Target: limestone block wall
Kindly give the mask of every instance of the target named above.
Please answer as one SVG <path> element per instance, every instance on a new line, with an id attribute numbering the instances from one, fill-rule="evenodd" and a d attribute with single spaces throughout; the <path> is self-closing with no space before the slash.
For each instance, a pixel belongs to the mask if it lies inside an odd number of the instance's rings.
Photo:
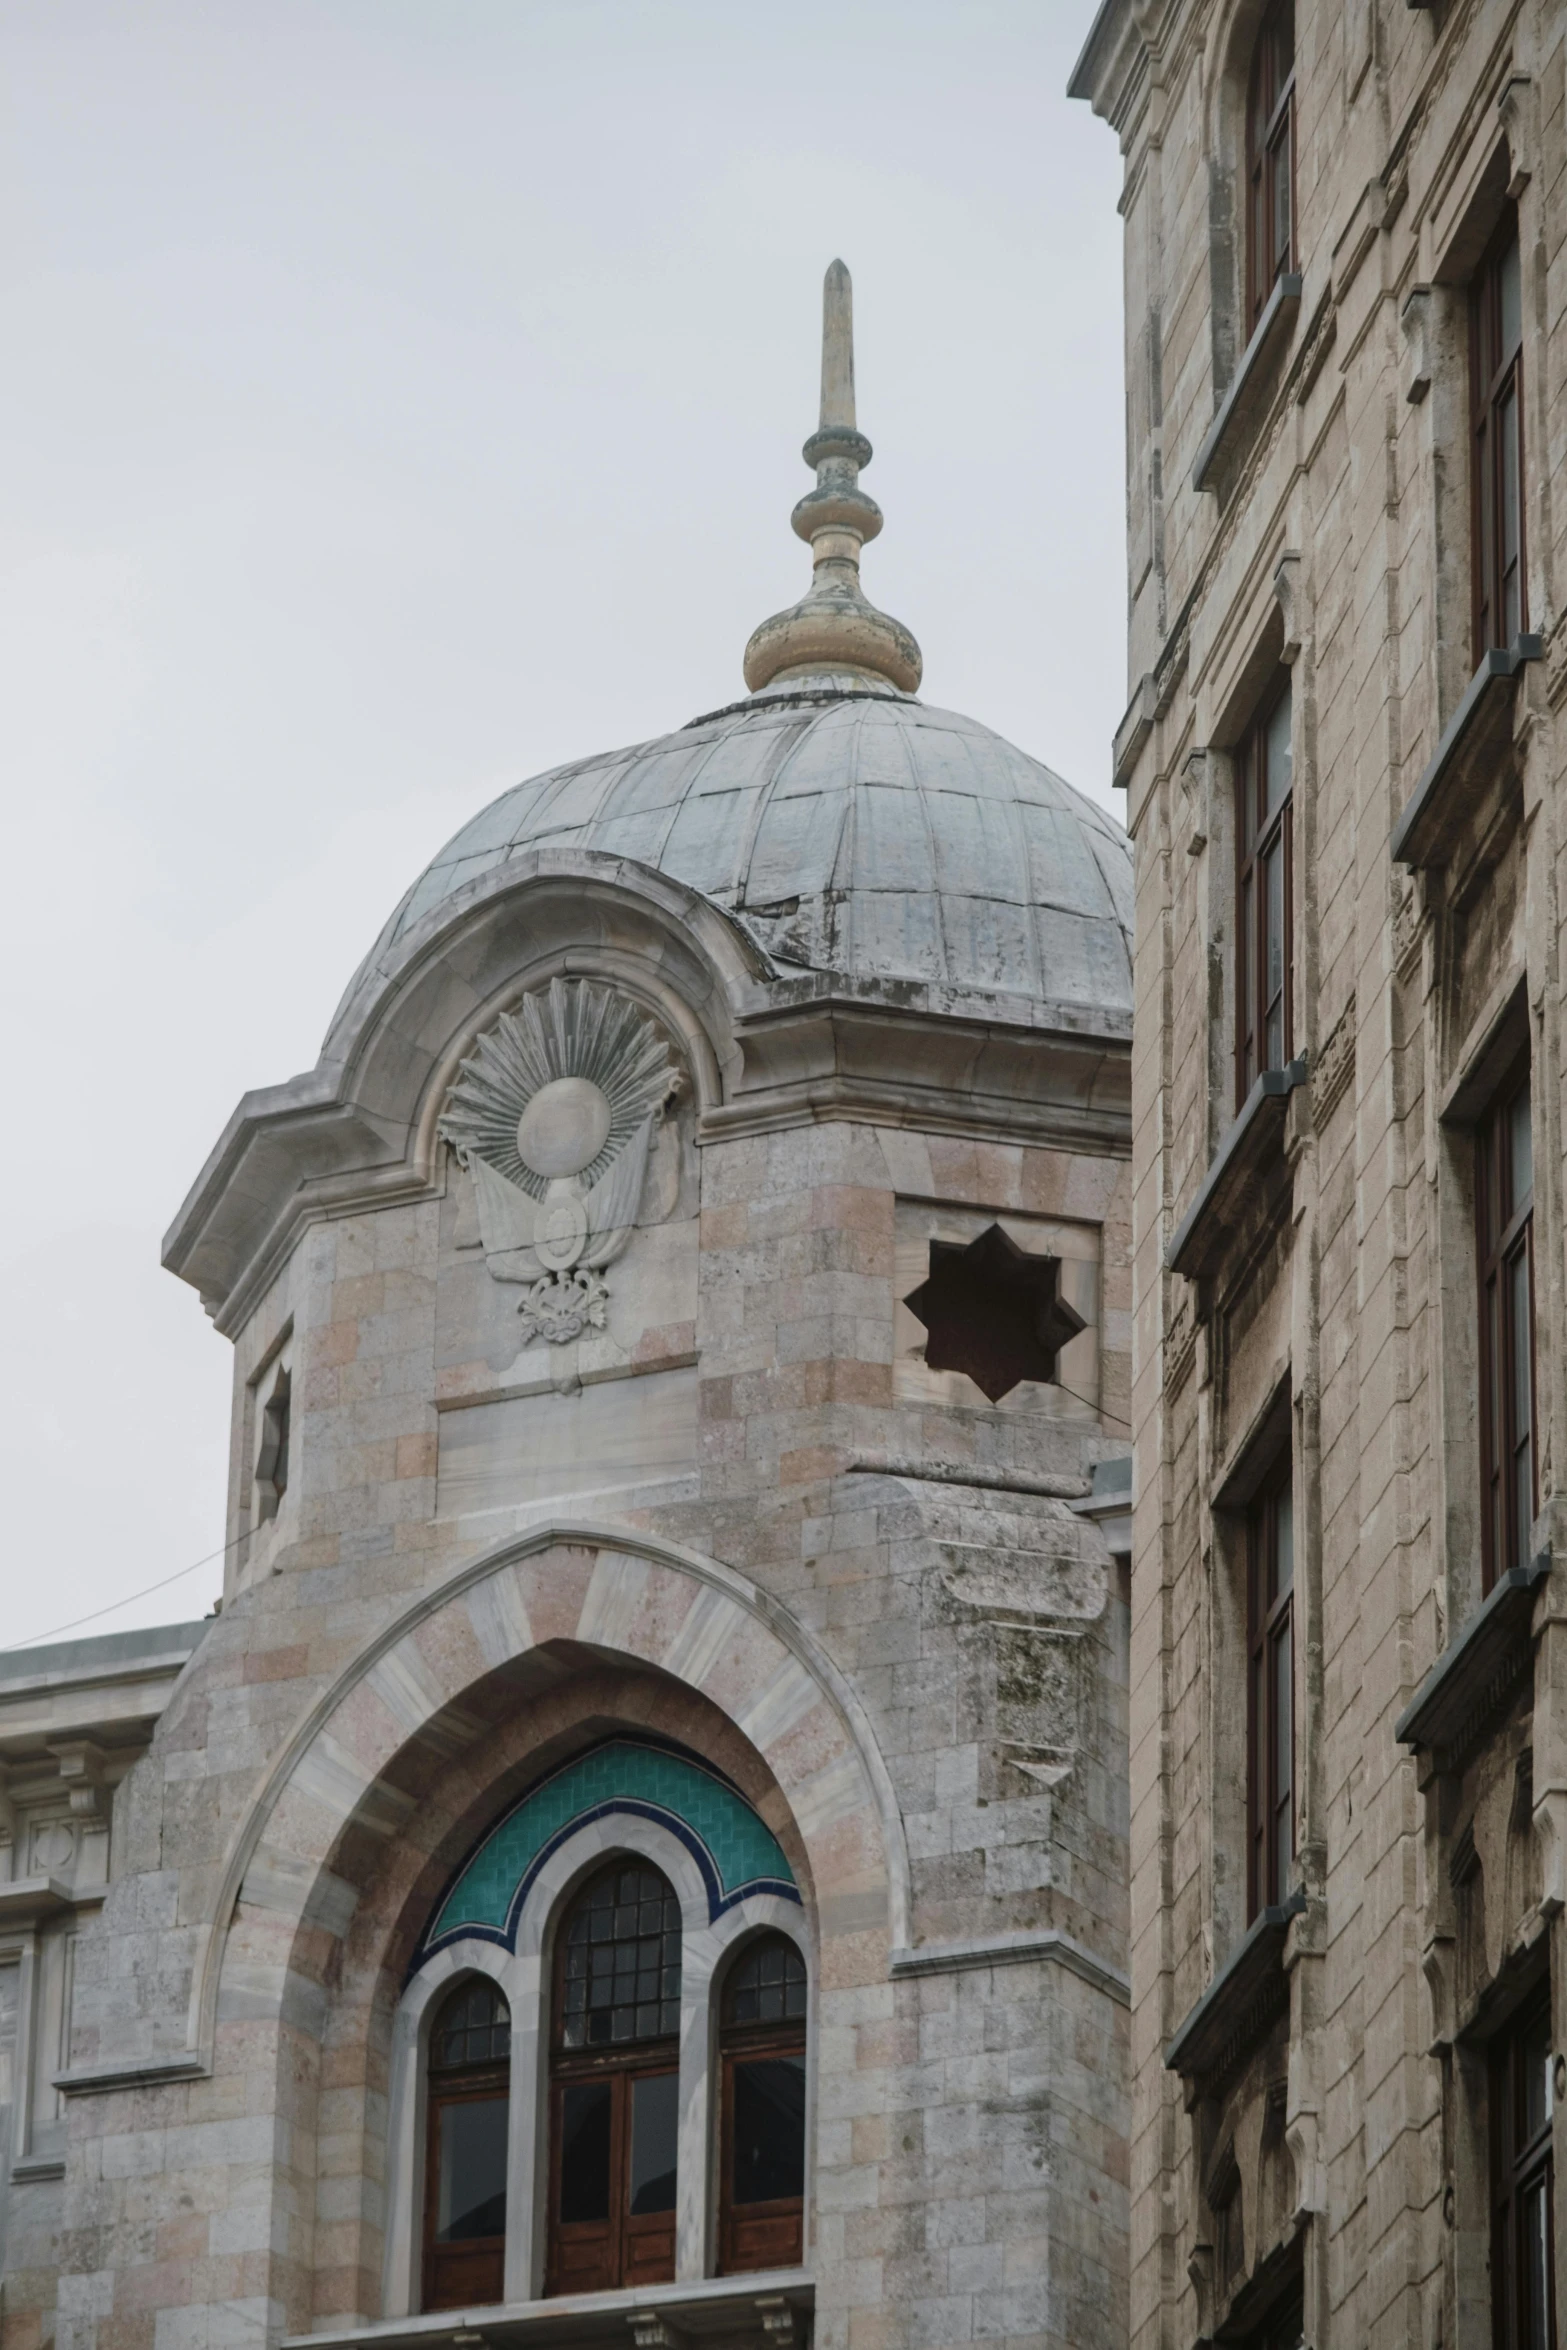
<path id="1" fill-rule="evenodd" d="M 1532 1893 L 1472 1778 L 1420 1763 L 1394 1730 L 1433 1662 L 1462 1634 L 1480 1600 L 1473 1120 L 1512 1053 L 1532 1053 L 1540 1510 L 1534 1543 L 1553 1557 L 1563 1441 L 1560 839 L 1567 659 L 1562 611 L 1565 196 L 1563 16 L 1537 4 L 1295 6 L 1299 309 L 1247 375 L 1238 307 L 1244 216 L 1244 95 L 1261 8 L 1193 0 L 1158 12 L 1108 0 L 1073 81 L 1119 136 L 1125 160 L 1130 702 L 1115 748 L 1136 847 L 1133 1199 L 1137 1505 L 1131 1646 L 1134 2342 L 1184 2344 L 1263 2298 L 1272 2262 L 1298 2261 L 1313 2345 L 1464 2341 L 1489 2322 L 1486 2222 L 1449 2223 L 1486 2206 L 1486 2149 L 1458 2075 L 1485 2073 L 1484 2036 L 1502 2011 L 1469 2006 L 1467 2054 L 1453 2054 L 1451 1870 L 1469 1826 L 1509 1886 L 1481 1988 L 1549 1943 L 1559 2013 L 1564 1974 L 1554 1893 Z M 1245 1709 L 1243 1487 L 1282 1405 L 1295 1500 L 1297 1867 L 1305 1904 L 1285 1943 L 1286 2026 L 1268 2061 L 1188 2102 L 1163 2052 L 1238 1950 L 1248 1920 L 1234 1720 Z M 1467 279 L 1505 200 L 1516 201 L 1522 263 L 1529 625 L 1539 635 L 1491 754 L 1460 787 L 1440 849 L 1400 862 L 1391 839 L 1472 678 Z M 1235 750 L 1268 682 L 1288 673 L 1293 701 L 1293 1051 L 1308 1065 L 1228 1227 L 1190 1277 L 1167 1257 L 1235 1115 Z M 1533 1748 L 1535 1841 L 1556 1845 L 1543 1756 L 1558 1751 L 1557 1561 L 1536 1621 L 1525 1727 L 1492 1721 L 1493 1750 Z M 1226 2144 L 1258 2146 L 1270 2097 L 1283 2115 L 1282 2202 L 1242 2165 L 1243 2252 L 1221 2226 Z"/>
<path id="2" fill-rule="evenodd" d="M 313 1215 L 237 1324 L 231 1526 L 238 1538 L 224 1606 L 117 1799 L 118 1856 L 98 1932 L 83 1939 L 71 2033 L 58 2290 L 5 2301 L 7 2350 L 208 2350 L 374 2328 L 386 2295 L 392 2026 L 406 1971 L 445 1880 L 484 1827 L 546 1762 L 612 1725 L 638 1725 L 714 1759 L 779 1835 L 802 1887 L 816 1953 L 814 2159 L 806 2260 L 823 2345 L 1114 2342 L 1125 2329 L 1126 1593 L 1096 1525 L 1072 1506 L 1096 1461 L 1125 1454 L 1130 1385 L 1128 1170 L 1104 1144 L 989 1140 L 848 1116 L 713 1129 L 698 1055 L 693 1086 L 668 1119 L 638 1230 L 610 1272 L 607 1323 L 566 1344 L 518 1343 L 517 1297 L 486 1270 L 467 1176 L 443 1147 L 393 1196 Z M 968 1238 L 995 1219 L 1023 1246 L 1061 1255 L 1086 1327 L 1063 1353 L 1059 1387 L 1023 1386 L 994 1407 L 957 1375 L 930 1372 L 903 1297 L 925 1272 L 932 1237 Z M 258 1412 L 283 1364 L 289 1379 L 291 1466 L 275 1511 L 257 1502 Z"/>

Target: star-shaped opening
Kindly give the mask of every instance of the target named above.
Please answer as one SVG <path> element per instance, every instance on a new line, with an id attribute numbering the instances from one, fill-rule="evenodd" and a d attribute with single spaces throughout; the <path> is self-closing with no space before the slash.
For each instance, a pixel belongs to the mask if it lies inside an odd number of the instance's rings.
<path id="1" fill-rule="evenodd" d="M 1083 1317 L 1059 1295 L 1060 1259 L 1027 1253 L 994 1223 L 969 1244 L 930 1241 L 930 1276 L 903 1301 L 928 1330 L 925 1359 L 930 1369 L 962 1371 L 995 1403 L 1023 1380 L 1055 1381 L 1059 1350 L 1086 1327 Z"/>

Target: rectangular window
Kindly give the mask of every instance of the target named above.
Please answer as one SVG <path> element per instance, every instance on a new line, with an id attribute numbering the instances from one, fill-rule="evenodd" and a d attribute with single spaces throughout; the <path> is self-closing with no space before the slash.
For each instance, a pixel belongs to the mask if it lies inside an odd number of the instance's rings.
<path id="1" fill-rule="evenodd" d="M 1295 53 L 1293 0 L 1274 0 L 1259 33 L 1253 60 L 1248 105 L 1247 132 L 1249 199 L 1247 232 L 1248 334 L 1254 329 L 1278 277 L 1294 268 L 1295 152 Z"/>
<path id="2" fill-rule="evenodd" d="M 1511 1076 L 1478 1129 L 1476 1141 L 1476 1198 L 1480 1336 L 1480 1422 L 1483 1490 L 1482 1529 L 1483 1584 L 1486 1591 L 1512 1566 L 1527 1564 L 1531 1527 L 1538 1508 L 1532 1200 L 1531 1079 L 1526 1065 Z"/>
<path id="3" fill-rule="evenodd" d="M 1292 1889 L 1295 1840 L 1294 1748 L 1293 1551 L 1292 1493 L 1287 1467 L 1254 1502 L 1248 1520 L 1248 1803 L 1249 1825 L 1248 1916 L 1253 1919 L 1265 1908 L 1284 1903 Z"/>
<path id="4" fill-rule="evenodd" d="M 1553 2063 L 1547 1986 L 1532 2000 L 1492 2047 L 1490 2079 L 1493 2339 L 1496 2350 L 1556 2350 L 1553 2265 Z"/>
<path id="5" fill-rule="evenodd" d="M 1516 213 L 1510 206 L 1475 277 L 1471 294 L 1472 446 L 1474 530 L 1474 625 L 1476 662 L 1493 647 L 1508 647 L 1527 626 L 1523 490 L 1524 460 L 1521 367 L 1522 317 L 1521 266 Z"/>
<path id="6" fill-rule="evenodd" d="M 1291 1055 L 1292 879 L 1291 818 L 1292 754 L 1292 695 L 1288 676 L 1244 737 L 1237 760 L 1237 837 L 1238 859 L 1236 1071 L 1237 1109 L 1242 1105 L 1261 1070 L 1285 1067 Z"/>

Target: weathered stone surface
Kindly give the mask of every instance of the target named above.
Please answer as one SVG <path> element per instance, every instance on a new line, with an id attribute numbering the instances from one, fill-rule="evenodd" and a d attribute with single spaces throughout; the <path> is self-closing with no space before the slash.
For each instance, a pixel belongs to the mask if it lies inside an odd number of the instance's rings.
<path id="1" fill-rule="evenodd" d="M 1134 2345 L 1251 2338 L 1268 2291 L 1293 2267 L 1317 2350 L 1492 2339 L 1488 2044 L 1517 1995 L 1549 1974 L 1554 2050 L 1567 2044 L 1562 1858 L 1567 1802 L 1560 1512 L 1564 1416 L 1561 854 L 1567 776 L 1563 388 L 1567 373 L 1567 21 L 1552 0 L 1424 9 L 1393 0 L 1294 6 L 1294 254 L 1251 364 L 1246 364 L 1247 93 L 1262 7 L 1105 0 L 1072 82 L 1114 129 L 1124 152 L 1130 705 L 1116 742 L 1137 874 L 1133 1096 L 1135 1528 L 1131 1652 Z M 1522 1536 L 1549 1576 L 1464 1702 L 1428 1714 L 1452 1745 L 1414 1752 L 1396 1732 L 1419 1687 L 1480 1602 L 1482 1540 L 1474 1126 L 1521 1053 L 1531 1056 L 1538 1517 Z M 1181 2082 L 1164 2056 L 1247 1934 L 1247 1496 L 1263 1463 L 1289 1457 L 1293 1492 L 1296 1853 L 1304 1911 L 1281 1927 L 1251 2046 L 1221 2048 L 1223 2078 Z M 1223 1150 L 1237 1094 L 1237 752 L 1283 671 L 1292 689 L 1292 1054 L 1306 1064 L 1266 1154 Z M 1517 209 L 1524 395 L 1523 634 L 1489 659 L 1475 637 L 1469 280 L 1511 201 Z M 1556 2097 L 1556 2310 L 1567 2309 L 1566 2120 Z"/>

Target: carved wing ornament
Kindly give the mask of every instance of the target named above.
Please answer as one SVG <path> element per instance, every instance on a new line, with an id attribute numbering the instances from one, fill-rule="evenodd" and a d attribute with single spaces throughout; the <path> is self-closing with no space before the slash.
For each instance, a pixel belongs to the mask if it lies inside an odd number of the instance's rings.
<path id="1" fill-rule="evenodd" d="M 527 1285 L 519 1307 L 526 1337 L 563 1343 L 605 1323 L 608 1290 L 601 1273 L 626 1247 L 639 1211 L 653 1136 L 681 1081 L 664 1036 L 635 1004 L 605 985 L 557 978 L 484 1033 L 453 1083 L 438 1129 L 473 1180 L 487 1267 L 496 1280 Z"/>

